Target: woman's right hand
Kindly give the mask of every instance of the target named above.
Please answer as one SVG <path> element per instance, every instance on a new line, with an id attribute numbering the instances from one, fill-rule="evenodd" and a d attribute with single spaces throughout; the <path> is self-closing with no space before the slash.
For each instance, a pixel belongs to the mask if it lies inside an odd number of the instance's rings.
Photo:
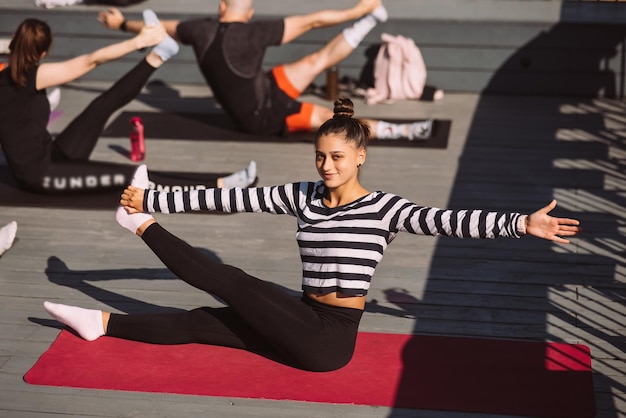
<path id="1" fill-rule="evenodd" d="M 134 186 L 130 185 L 121 193 L 120 204 L 128 210 L 126 211 L 130 214 L 139 213 L 143 212 L 144 189 L 138 188 Z"/>
<path id="2" fill-rule="evenodd" d="M 143 27 L 139 33 L 134 37 L 137 42 L 137 49 L 142 49 L 148 47 L 154 46 L 161 42 L 165 38 L 167 34 L 162 24 L 160 24 L 157 26 L 147 25 Z"/>

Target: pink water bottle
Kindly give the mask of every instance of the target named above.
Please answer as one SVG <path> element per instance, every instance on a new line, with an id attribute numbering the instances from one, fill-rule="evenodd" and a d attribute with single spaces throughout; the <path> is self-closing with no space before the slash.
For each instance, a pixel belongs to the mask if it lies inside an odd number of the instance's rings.
<path id="1" fill-rule="evenodd" d="M 130 156 L 132 161 L 143 161 L 145 157 L 144 127 L 142 121 L 140 117 L 133 117 L 129 120 L 130 126 L 130 133 L 129 133 L 131 145 L 131 152 Z"/>

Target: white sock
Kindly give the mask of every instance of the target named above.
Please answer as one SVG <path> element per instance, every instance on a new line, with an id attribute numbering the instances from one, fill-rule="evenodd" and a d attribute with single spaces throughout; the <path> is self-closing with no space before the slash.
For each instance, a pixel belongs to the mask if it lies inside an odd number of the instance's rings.
<path id="1" fill-rule="evenodd" d="M 37 7 L 41 7 L 49 9 L 50 8 L 69 6 L 82 3 L 82 0 L 35 0 L 35 4 Z"/>
<path id="2" fill-rule="evenodd" d="M 378 121 L 376 131 L 376 135 L 378 139 L 395 139 L 404 138 L 408 137 L 408 130 L 406 124 L 402 124 L 392 123 L 384 121 Z"/>
<path id="3" fill-rule="evenodd" d="M 149 178 L 146 164 L 142 164 L 137 167 L 130 184 L 135 187 L 145 189 L 149 188 Z"/>
<path id="4" fill-rule="evenodd" d="M 17 230 L 17 225 L 16 221 L 13 221 L 0 228 L 0 255 L 2 254 L 10 248 L 11 248 L 15 238 Z"/>
<path id="5" fill-rule="evenodd" d="M 249 186 L 255 181 L 257 173 L 256 169 L 256 165 L 255 161 L 251 161 L 246 169 L 239 171 L 228 176 L 223 178 L 224 188 L 233 188 L 237 187 L 244 188 Z"/>
<path id="6" fill-rule="evenodd" d="M 102 319 L 102 311 L 87 309 L 66 305 L 52 303 L 46 300 L 43 307 L 53 318 L 76 331 L 82 338 L 88 341 L 92 341 L 105 334 Z"/>
<path id="7" fill-rule="evenodd" d="M 177 54 L 179 50 L 179 46 L 177 42 L 167 34 L 163 41 L 162 41 L 153 48 L 153 51 L 164 61 L 166 61 Z M 160 22 L 155 12 L 151 9 L 147 9 L 143 11 L 143 16 L 144 24 L 158 26 Z"/>
<path id="8" fill-rule="evenodd" d="M 141 213 L 129 214 L 123 206 L 119 206 L 116 212 L 116 221 L 123 227 L 136 234 L 137 229 L 147 221 L 153 219 L 152 215 L 145 213 Z M 142 163 L 136 170 L 130 185 L 144 189 L 148 189 L 149 183 L 149 179 L 146 165 Z"/>
<path id="9" fill-rule="evenodd" d="M 414 122 L 408 125 L 408 140 L 425 140 L 431 137 L 433 125 L 433 120 L 429 118 L 429 120 Z"/>
<path id="10" fill-rule="evenodd" d="M 381 4 L 381 5 L 374 10 L 371 14 L 378 22 L 383 23 L 387 21 L 388 19 L 388 13 L 384 5 Z"/>
<path id="11" fill-rule="evenodd" d="M 354 22 L 352 26 L 343 30 L 343 35 L 347 42 L 352 48 L 356 48 L 370 31 L 375 27 L 377 23 L 386 21 L 388 17 L 387 12 L 384 6 L 381 5 L 371 13 Z"/>
<path id="12" fill-rule="evenodd" d="M 427 120 L 411 123 L 392 123 L 384 121 L 378 121 L 376 131 L 376 135 L 378 139 L 397 139 L 424 140 L 430 138 L 432 132 L 433 120 Z"/>

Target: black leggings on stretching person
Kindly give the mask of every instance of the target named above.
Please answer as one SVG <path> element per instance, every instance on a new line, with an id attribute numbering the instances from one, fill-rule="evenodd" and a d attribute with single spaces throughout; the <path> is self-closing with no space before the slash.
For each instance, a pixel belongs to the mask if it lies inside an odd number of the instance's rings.
<path id="1" fill-rule="evenodd" d="M 32 191 L 42 193 L 61 193 L 114 188 L 123 189 L 130 181 L 136 169 L 135 165 L 93 161 L 89 159 L 110 116 L 138 96 L 146 82 L 156 69 L 143 60 L 120 79 L 109 89 L 95 99 L 57 136 L 52 144 L 51 162 L 40 177 L 33 177 L 24 187 Z M 218 174 L 180 173 L 165 173 L 154 171 L 150 176 L 156 187 L 193 187 L 201 185 L 207 187 L 216 187 Z"/>
<path id="2" fill-rule="evenodd" d="M 289 294 L 275 285 L 252 276 L 238 268 L 216 262 L 155 223 L 143 233 L 142 239 L 167 267 L 181 279 L 193 286 L 225 301 L 229 306 L 221 308 L 204 307 L 177 314 L 111 315 L 106 335 L 149 343 L 166 344 L 200 343 L 245 349 L 297 368 L 314 371 L 325 371 L 337 369 L 348 363 L 354 350 L 362 310 L 321 304 L 305 296 L 298 298 Z"/>

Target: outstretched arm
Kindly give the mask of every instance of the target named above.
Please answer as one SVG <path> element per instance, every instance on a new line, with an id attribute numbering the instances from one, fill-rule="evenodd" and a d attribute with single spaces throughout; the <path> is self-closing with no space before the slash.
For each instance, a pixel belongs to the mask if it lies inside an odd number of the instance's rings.
<path id="1" fill-rule="evenodd" d="M 566 218 L 556 218 L 547 214 L 557 206 L 557 200 L 553 200 L 546 206 L 533 213 L 526 218 L 526 233 L 530 235 L 564 244 L 568 244 L 570 241 L 561 237 L 570 237 L 575 235 L 582 230 L 579 226 L 580 222 L 578 220 Z"/>
<path id="2" fill-rule="evenodd" d="M 106 28 L 114 30 L 122 30 L 122 25 L 125 21 L 125 31 L 133 33 L 139 33 L 144 26 L 144 22 L 141 20 L 126 20 L 124 16 L 120 10 L 116 8 L 111 8 L 100 11 L 98 15 L 98 21 L 102 23 Z M 177 20 L 161 20 L 160 22 L 164 27 L 168 35 L 178 41 L 176 36 L 176 32 L 179 21 Z"/>
<path id="3" fill-rule="evenodd" d="M 155 45 L 164 39 L 165 35 L 165 29 L 161 26 L 147 26 L 140 31 L 139 34 L 131 39 L 116 43 L 99 49 L 87 54 L 81 55 L 65 61 L 52 63 L 44 63 L 40 65 L 37 72 L 36 87 L 39 90 L 73 81 L 86 74 L 101 64 L 118 59 L 134 51 Z"/>
<path id="4" fill-rule="evenodd" d="M 563 237 L 573 236 L 582 230 L 579 226 L 580 222 L 574 219 L 553 217 L 547 214 L 556 207 L 556 199 L 544 207 L 529 215 L 523 215 L 517 212 L 497 212 L 474 209 L 464 210 L 454 210 L 420 206 L 399 197 L 398 204 L 402 204 L 402 213 L 391 226 L 392 230 L 397 230 L 422 235 L 445 236 L 461 238 L 491 239 L 503 237 L 519 238 L 525 235 L 531 235 L 541 238 L 565 244 L 570 242 Z"/>
<path id="5" fill-rule="evenodd" d="M 349 21 L 357 19 L 375 10 L 382 3 L 381 0 L 360 0 L 358 4 L 351 8 L 342 10 L 324 10 L 305 15 L 290 16 L 284 19 L 284 33 L 281 43 L 285 44 L 290 42 L 312 29 L 336 25 Z"/>
<path id="6" fill-rule="evenodd" d="M 120 204 L 126 208 L 128 213 L 144 212 L 149 213 L 177 213 L 197 211 L 233 213 L 252 212 L 264 212 L 274 214 L 287 214 L 295 216 L 298 207 L 304 195 L 310 188 L 310 183 L 292 183 L 279 186 L 269 186 L 258 188 L 213 188 L 171 192 L 154 190 L 147 190 L 129 186 L 123 192 L 120 199 Z"/>

